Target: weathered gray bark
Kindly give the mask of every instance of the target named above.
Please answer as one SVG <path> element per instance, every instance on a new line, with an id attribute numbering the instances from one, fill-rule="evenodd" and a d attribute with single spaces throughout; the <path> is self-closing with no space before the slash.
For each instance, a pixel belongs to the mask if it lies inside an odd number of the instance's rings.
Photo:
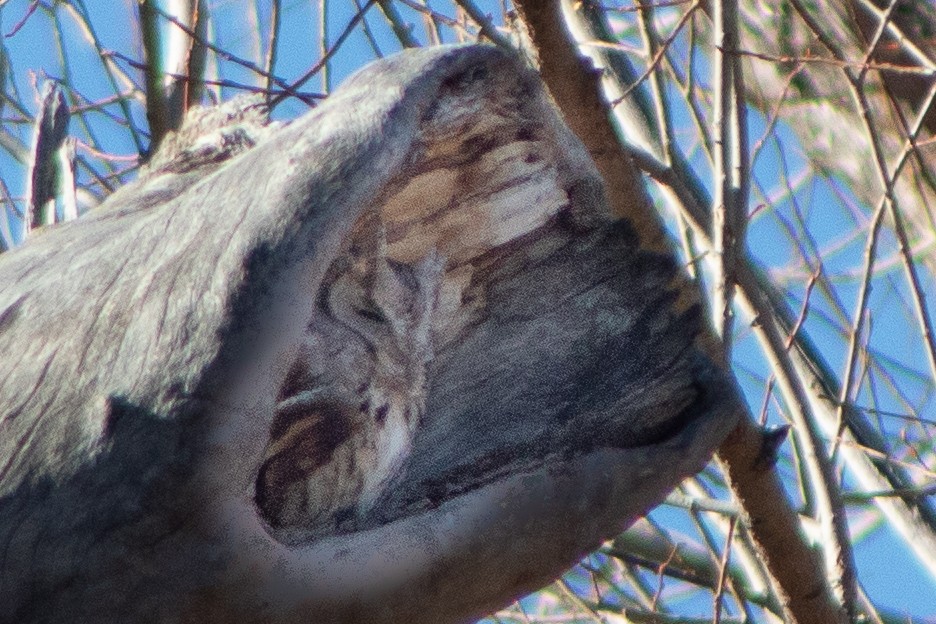
<path id="1" fill-rule="evenodd" d="M 485 46 L 412 51 L 371 65 L 304 119 L 274 130 L 255 147 L 225 161 L 155 169 L 85 217 L 39 234 L 0 260 L 0 622 L 196 621 L 287 622 L 312 621 L 441 622 L 470 620 L 544 584 L 657 503 L 680 478 L 700 469 L 734 422 L 720 407 L 728 383 L 692 347 L 697 313 L 674 310 L 668 285 L 675 272 L 668 259 L 641 251 L 627 224 L 610 220 L 596 169 L 548 103 L 536 78 L 504 52 Z M 286 547 L 271 537 L 254 503 L 254 484 L 273 418 L 275 400 L 310 317 L 323 275 L 368 209 L 385 220 L 390 254 L 403 261 L 436 247 L 447 260 L 443 292 L 451 303 L 435 324 L 436 356 L 430 368 L 427 410 L 407 465 L 363 529 Z"/>

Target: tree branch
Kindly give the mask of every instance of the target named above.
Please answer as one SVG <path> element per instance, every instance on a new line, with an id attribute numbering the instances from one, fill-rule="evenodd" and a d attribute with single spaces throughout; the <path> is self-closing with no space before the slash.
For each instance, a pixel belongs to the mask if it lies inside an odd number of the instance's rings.
<path id="1" fill-rule="evenodd" d="M 763 436 L 747 414 L 741 399 L 736 394 L 730 407 L 742 416 L 739 425 L 719 449 L 719 459 L 728 475 L 731 486 L 745 512 L 747 524 L 780 590 L 790 621 L 823 624 L 841 620 L 841 614 L 832 600 L 818 557 L 806 542 L 794 510 L 779 503 L 788 499 L 773 465 L 762 462 Z M 634 201 L 634 197 L 647 197 L 638 190 L 642 184 L 625 150 L 612 138 L 617 135 L 609 121 L 600 79 L 594 70 L 582 69 L 583 62 L 568 31 L 559 3 L 518 2 L 517 7 L 527 25 L 540 57 L 542 75 L 555 100 L 573 129 L 583 131 L 579 136 L 589 148 L 608 184 L 610 202 L 635 223 L 644 245 L 669 251 L 668 243 L 657 216 L 648 201 Z M 710 333 L 703 332 L 700 341 L 708 355 L 725 366 L 720 341 Z M 685 283 L 682 298 L 699 302 L 699 293 Z M 571 23 L 581 19 L 570 16 Z"/>

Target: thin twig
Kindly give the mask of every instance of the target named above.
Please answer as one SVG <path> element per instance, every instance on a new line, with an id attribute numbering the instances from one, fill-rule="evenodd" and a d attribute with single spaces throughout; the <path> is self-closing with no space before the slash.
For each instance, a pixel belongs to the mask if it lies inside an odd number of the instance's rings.
<path id="1" fill-rule="evenodd" d="M 443 14 L 435 10 L 430 7 L 411 0 L 397 0 L 402 4 L 420 13 L 429 17 L 434 21 L 473 37 L 477 36 L 476 32 L 466 29 L 464 24 L 456 19 Z"/>
<path id="2" fill-rule="evenodd" d="M 657 587 L 651 603 L 651 611 L 657 611 L 659 603 L 664 587 L 664 577 L 668 567 L 670 564 L 679 553 L 679 544 L 677 543 L 673 545 L 668 557 L 657 567 Z"/>
<path id="3" fill-rule="evenodd" d="M 716 518 L 714 530 L 709 527 L 698 510 L 692 509 L 690 513 L 697 530 L 701 535 L 714 560 L 718 560 L 717 551 L 717 542 L 715 531 L 721 532 L 722 528 L 721 518 Z M 723 587 L 727 586 L 736 603 L 743 606 L 745 611 L 749 613 L 749 605 L 743 597 L 736 586 L 734 575 L 729 573 L 725 579 L 726 569 L 721 569 L 719 576 Z M 729 526 L 733 526 L 733 523 L 737 521 L 738 515 L 729 521 Z M 776 604 L 777 612 L 780 612 L 779 600 Z M 697 488 L 701 487 L 696 480 L 694 484 Z M 766 582 L 763 582 L 761 588 L 766 587 Z M 720 589 L 717 582 L 715 588 Z M 764 576 L 760 581 L 766 581 Z M 744 573 L 749 572 L 745 567 Z M 686 481 L 693 481 L 692 477 Z M 754 579 L 748 579 L 754 583 Z M 737 573 L 737 569 L 733 572 Z"/>
<path id="4" fill-rule="evenodd" d="M 267 47 L 263 69 L 266 75 L 265 91 L 270 94 L 273 83 L 272 76 L 276 75 L 276 66 L 278 58 L 278 50 L 281 25 L 282 0 L 273 0 L 270 6 L 269 33 L 267 40 Z"/>
<path id="5" fill-rule="evenodd" d="M 56 49 L 59 55 L 59 62 L 63 72 L 62 78 L 56 78 L 57 82 L 61 87 L 65 85 L 75 85 L 76 81 L 71 70 L 72 65 L 68 55 L 69 46 L 63 44 L 61 37 L 63 26 L 60 22 L 60 13 L 56 11 L 53 17 L 55 24 L 54 34 L 56 45 Z M 73 130 L 72 134 L 84 133 L 93 144 L 100 145 L 101 141 L 96 130 L 96 125 L 90 122 L 88 113 L 77 112 L 73 106 L 69 110 L 72 117 L 81 128 L 77 131 Z M 108 112 L 104 114 L 119 125 L 124 125 L 125 120 Z M 70 87 L 66 90 L 73 98 L 78 95 L 86 101 L 88 100 L 79 94 L 77 90 Z M 111 166 L 106 162 L 104 166 L 106 170 L 112 171 Z"/>
<path id="6" fill-rule="evenodd" d="M 669 36 L 661 43 L 656 55 L 652 59 L 643 73 L 624 89 L 622 94 L 618 98 L 611 102 L 612 109 L 618 105 L 651 74 L 658 68 L 659 64 L 663 57 L 665 52 L 678 35 L 683 27 L 693 15 L 695 11 L 701 7 L 699 0 L 694 0 L 683 15 L 681 15 Z M 584 42 L 586 46 L 589 42 Z"/>
<path id="7" fill-rule="evenodd" d="M 656 114 L 656 121 L 662 155 L 668 162 L 673 152 L 673 127 L 668 100 L 665 95 L 662 80 L 659 72 L 652 72 L 649 77 L 650 92 Z M 659 52 L 657 41 L 659 37 L 654 24 L 652 3 L 640 2 L 644 9 L 638 12 L 638 26 L 645 45 L 651 57 L 656 57 Z"/>
<path id="8" fill-rule="evenodd" d="M 434 16 L 431 10 L 421 11 L 423 17 L 423 21 L 427 39 L 431 45 L 436 46 L 441 45 L 443 40 L 440 22 Z M 422 6 L 428 9 L 427 0 L 422 0 Z"/>
<path id="9" fill-rule="evenodd" d="M 913 488 L 904 488 L 891 490 L 877 491 L 845 492 L 842 497 L 847 501 L 854 503 L 862 503 L 871 502 L 877 498 L 890 497 L 911 498 L 922 499 L 936 494 L 936 483 L 932 483 L 928 485 L 923 485 Z"/>
<path id="10" fill-rule="evenodd" d="M 556 586 L 561 590 L 562 595 L 568 599 L 574 606 L 589 615 L 595 618 L 600 622 L 600 616 L 597 611 L 577 594 L 572 589 L 564 579 L 560 579 L 556 582 Z"/>
<path id="11" fill-rule="evenodd" d="M 83 33 L 86 39 L 92 45 L 103 64 L 111 92 L 116 93 L 123 91 L 118 85 L 118 78 L 124 86 L 139 94 L 140 99 L 146 98 L 139 87 L 115 62 L 104 55 L 104 50 L 96 33 L 88 17 L 88 12 L 83 0 L 74 0 L 74 2 L 57 5 L 70 12 L 74 20 Z M 133 116 L 129 106 L 128 100 L 122 99 L 117 101 L 125 120 L 136 149 L 141 154 L 145 152 L 145 148 L 140 131 L 133 122 Z"/>
<path id="12" fill-rule="evenodd" d="M 795 63 L 804 65 L 811 64 L 823 64 L 843 68 L 856 69 L 863 73 L 872 70 L 902 74 L 917 75 L 928 77 L 936 75 L 936 69 L 916 66 L 897 65 L 889 63 L 876 62 L 867 60 L 862 62 L 851 62 L 833 58 L 814 56 L 794 56 L 774 55 L 742 49 L 735 50 L 735 54 L 760 60 L 781 64 Z"/>
<path id="13" fill-rule="evenodd" d="M 481 34 L 490 41 L 500 47 L 507 49 L 513 49 L 509 39 L 498 31 L 494 26 L 490 18 L 477 7 L 472 0 L 455 0 L 456 4 L 464 10 L 469 16 L 479 27 Z"/>
<path id="14" fill-rule="evenodd" d="M 252 93 L 266 93 L 280 97 L 294 97 L 309 105 L 315 105 L 316 101 L 327 98 L 325 94 L 316 92 L 280 89 L 274 88 L 270 89 L 242 83 L 227 79 L 214 80 L 206 79 L 200 80 L 207 85 L 211 85 L 234 89 Z M 111 50 L 106 50 L 102 54 L 116 58 L 137 69 L 145 70 L 148 66 L 119 52 Z M 167 73 L 166 76 L 188 79 L 188 77 L 178 74 Z"/>
<path id="15" fill-rule="evenodd" d="M 26 23 L 39 5 L 39 0 L 32 0 L 31 4 L 27 8 L 23 16 L 12 28 L 9 32 L 5 34 L 5 37 L 10 38 L 14 36 Z"/>
<path id="16" fill-rule="evenodd" d="M 793 326 L 788 334 L 786 341 L 786 348 L 790 349 L 793 345 L 805 321 L 809 311 L 809 304 L 810 296 L 815 285 L 822 274 L 821 264 L 807 281 L 803 301 L 800 312 L 795 321 Z"/>
<path id="17" fill-rule="evenodd" d="M 328 51 L 315 65 L 298 79 L 289 85 L 287 92 L 291 95 L 321 69 L 341 47 L 353 31 L 356 26 L 363 18 L 366 12 L 374 5 L 377 0 L 369 0 L 361 10 L 357 11 Z M 278 104 L 285 98 L 285 94 L 281 94 L 271 99 L 270 106 L 272 107 Z"/>
<path id="18" fill-rule="evenodd" d="M 930 56 L 913 43 L 912 39 L 904 34 L 898 26 L 891 20 L 884 19 L 884 11 L 870 0 L 858 0 L 863 9 L 876 16 L 880 22 L 885 24 L 886 32 L 896 41 L 900 42 L 901 49 L 909 55 L 914 62 L 930 71 L 936 71 L 936 64 Z"/>
<path id="19" fill-rule="evenodd" d="M 717 587 L 713 598 L 714 608 L 713 623 L 717 624 L 721 622 L 722 603 L 724 587 L 726 583 L 728 566 L 730 559 L 731 548 L 737 519 L 731 518 L 727 534 L 721 562 Z"/>
<path id="20" fill-rule="evenodd" d="M 411 25 L 405 23 L 393 4 L 392 0 L 377 0 L 378 5 L 385 18 L 388 22 L 394 34 L 400 43 L 405 48 L 415 48 L 420 46 L 419 42 L 413 37 Z"/>
<path id="21" fill-rule="evenodd" d="M 372 52 L 376 58 L 383 58 L 383 54 L 369 25 L 366 16 L 362 18 L 361 23 L 362 31 L 370 47 Z M 359 13 L 364 10 L 359 0 L 353 0 L 356 9 Z"/>

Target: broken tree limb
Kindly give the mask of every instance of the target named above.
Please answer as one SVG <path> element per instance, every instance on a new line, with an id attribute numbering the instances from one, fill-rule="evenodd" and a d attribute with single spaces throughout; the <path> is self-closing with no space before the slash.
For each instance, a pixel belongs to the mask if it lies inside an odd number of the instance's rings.
<path id="1" fill-rule="evenodd" d="M 205 622 L 458 622 L 476 618 L 549 581 L 663 499 L 680 478 L 701 469 L 735 420 L 722 404 L 731 386 L 692 345 L 699 311 L 675 308 L 669 285 L 677 272 L 667 257 L 642 251 L 629 225 L 610 216 L 601 181 L 587 154 L 549 104 L 537 78 L 508 53 L 485 45 L 412 51 L 370 65 L 306 117 L 284 127 L 257 128 L 251 114 L 227 116 L 229 126 L 210 129 L 84 217 L 50 229 L 0 258 L 0 561 L 0 622 L 196 621 Z M 321 536 L 282 543 L 255 504 L 257 474 L 271 435 L 276 406 L 304 340 L 321 336 L 317 313 L 324 278 L 376 217 L 382 223 L 389 259 L 405 264 L 433 249 L 447 260 L 432 330 L 435 356 L 428 368 L 426 410 L 404 464 L 371 513 Z M 344 367 L 332 343 L 313 340 L 305 359 L 317 371 Z"/>

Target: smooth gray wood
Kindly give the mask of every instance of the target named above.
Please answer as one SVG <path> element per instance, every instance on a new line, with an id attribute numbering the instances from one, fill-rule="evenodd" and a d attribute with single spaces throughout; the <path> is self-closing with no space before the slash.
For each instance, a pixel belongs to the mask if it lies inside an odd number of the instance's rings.
<path id="1" fill-rule="evenodd" d="M 215 160 L 153 169 L 82 219 L 37 232 L 24 246 L 0 256 L 0 622 L 466 622 L 544 584 L 652 507 L 683 477 L 700 469 L 734 422 L 720 407 L 728 383 L 691 346 L 699 313 L 674 310 L 667 285 L 676 271 L 667 259 L 641 252 L 627 225 L 607 216 L 599 178 L 586 153 L 550 107 L 535 75 L 493 46 L 446 47 L 412 51 L 373 64 L 352 78 L 320 107 L 285 127 L 271 127 Z M 271 538 L 254 504 L 254 483 L 273 416 L 274 403 L 302 335 L 306 331 L 322 277 L 366 209 L 391 206 L 408 179 L 429 169 L 451 173 L 472 167 L 512 136 L 464 120 L 517 117 L 514 141 L 523 144 L 534 127 L 539 151 L 513 161 L 541 167 L 542 183 L 555 185 L 555 214 L 456 264 L 458 241 L 473 235 L 453 230 L 447 251 L 454 265 L 474 271 L 452 318 L 465 318 L 457 330 L 439 330 L 441 342 L 431 368 L 426 418 L 416 435 L 413 454 L 379 508 L 362 529 L 287 546 Z M 501 202 L 516 188 L 519 205 L 536 209 L 526 173 L 496 188 Z"/>

